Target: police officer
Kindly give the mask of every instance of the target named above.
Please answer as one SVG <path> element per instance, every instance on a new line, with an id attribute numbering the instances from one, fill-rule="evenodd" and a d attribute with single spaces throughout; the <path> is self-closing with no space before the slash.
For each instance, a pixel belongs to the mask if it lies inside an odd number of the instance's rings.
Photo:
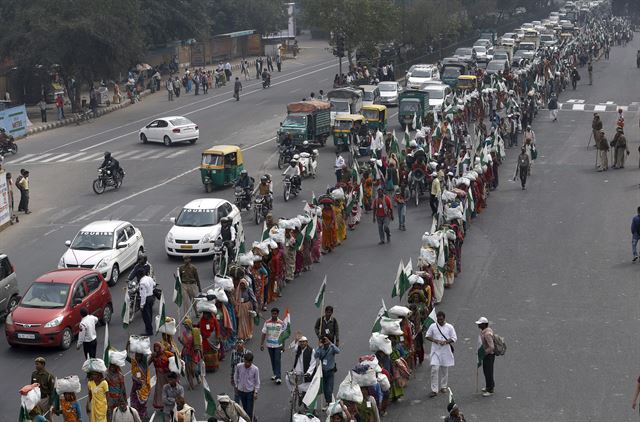
<path id="1" fill-rule="evenodd" d="M 31 377 L 31 384 L 35 383 L 39 384 L 41 395 L 41 399 L 38 405 L 42 411 L 47 413 L 46 416 L 47 421 L 52 422 L 52 412 L 49 411 L 52 405 L 51 400 L 51 396 L 55 387 L 55 377 L 45 369 L 46 361 L 44 357 L 39 357 L 35 359 L 35 371 L 32 372 Z"/>
<path id="2" fill-rule="evenodd" d="M 178 270 L 180 275 L 180 279 L 182 288 L 184 314 L 188 316 L 193 301 L 202 290 L 197 268 L 191 263 L 191 256 L 184 256 L 184 264 L 180 266 Z"/>

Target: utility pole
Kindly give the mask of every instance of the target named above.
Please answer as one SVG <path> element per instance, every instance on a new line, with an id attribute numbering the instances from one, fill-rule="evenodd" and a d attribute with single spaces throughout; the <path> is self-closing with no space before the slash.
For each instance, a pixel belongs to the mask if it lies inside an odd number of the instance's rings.
<path id="1" fill-rule="evenodd" d="M 344 57 L 345 47 L 345 37 L 343 34 L 339 33 L 340 34 L 336 34 L 336 47 L 334 55 L 335 54 L 338 58 L 339 68 L 339 72 L 338 74 L 340 79 L 342 76 L 342 58 Z"/>

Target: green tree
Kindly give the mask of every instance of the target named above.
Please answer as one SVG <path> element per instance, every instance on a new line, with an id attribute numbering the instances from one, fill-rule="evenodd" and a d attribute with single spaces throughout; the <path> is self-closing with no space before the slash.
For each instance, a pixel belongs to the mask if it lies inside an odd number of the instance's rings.
<path id="1" fill-rule="evenodd" d="M 165 44 L 170 41 L 194 38 L 199 41 L 207 37 L 209 28 L 209 19 L 208 14 L 209 4 L 208 0 L 139 0 L 141 9 L 140 16 L 143 26 L 145 40 L 147 44 L 151 46 Z"/>
<path id="2" fill-rule="evenodd" d="M 144 52 L 143 33 L 141 29 L 139 0 L 59 0 L 55 2 L 47 0 L 31 0 L 21 3 L 19 8 L 7 10 L 8 14 L 1 17 L 5 36 L 0 41 L 0 50 L 7 56 L 12 58 L 18 67 L 28 72 L 37 65 L 48 68 L 56 64 L 69 93 L 71 77 L 91 85 L 97 79 L 109 79 L 117 77 L 121 71 L 136 63 Z M 77 109 L 79 98 L 79 88 L 73 103 Z"/>
<path id="3" fill-rule="evenodd" d="M 287 14 L 285 4 L 280 0 L 210 0 L 207 7 L 213 34 L 217 34 L 243 30 L 255 29 L 259 34 L 265 35 L 279 30 L 286 27 Z"/>

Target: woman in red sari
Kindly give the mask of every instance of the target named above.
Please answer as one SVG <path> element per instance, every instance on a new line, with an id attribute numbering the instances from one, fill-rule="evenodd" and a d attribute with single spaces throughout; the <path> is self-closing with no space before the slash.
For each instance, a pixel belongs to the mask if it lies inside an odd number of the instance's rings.
<path id="1" fill-rule="evenodd" d="M 219 347 L 220 327 L 217 318 L 209 312 L 204 311 L 198 324 L 202 338 L 202 345 L 203 357 L 205 364 L 206 371 L 216 371 L 219 366 Z"/>
<path id="2" fill-rule="evenodd" d="M 156 371 L 156 382 L 154 392 L 153 405 L 154 409 L 162 410 L 164 407 L 162 396 L 163 387 L 168 383 L 169 365 L 169 358 L 174 355 L 170 352 L 166 351 L 160 342 L 155 342 L 153 346 L 152 362 Z"/>
<path id="3" fill-rule="evenodd" d="M 332 206 L 333 200 L 326 198 L 320 201 L 323 205 L 322 214 L 322 245 L 324 253 L 331 252 L 336 247 L 337 241 L 337 230 L 335 214 Z"/>

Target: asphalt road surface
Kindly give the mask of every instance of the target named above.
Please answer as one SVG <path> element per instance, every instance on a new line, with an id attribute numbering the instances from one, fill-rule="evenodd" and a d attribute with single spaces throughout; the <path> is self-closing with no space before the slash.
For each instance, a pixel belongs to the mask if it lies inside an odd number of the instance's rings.
<path id="1" fill-rule="evenodd" d="M 640 345 L 635 338 L 639 314 L 636 267 L 631 263 L 629 224 L 638 204 L 638 114 L 626 112 L 626 132 L 632 153 L 626 169 L 595 173 L 593 146 L 587 150 L 592 113 L 578 110 L 560 112 L 558 123 L 552 123 L 543 109 L 534 124 L 539 151 L 526 192 L 508 178 L 514 174 L 516 150 L 510 150 L 500 173 L 500 187 L 490 195 L 487 209 L 473 221 L 463 249 L 463 270 L 439 307 L 458 330 L 457 365 L 449 371 L 450 385 L 468 421 L 604 420 L 613 417 L 631 421 L 630 397 L 637 373 L 637 355 Z M 141 229 L 156 276 L 165 293 L 172 291 L 172 274 L 179 262 L 166 258 L 163 240 L 177 211 L 191 199 L 210 196 L 232 199 L 230 188 L 205 195 L 197 169 L 203 148 L 228 142 L 242 146 L 249 173 L 255 177 L 266 171 L 275 175 L 275 217 L 292 217 L 300 213 L 304 201 L 333 183 L 333 145 L 320 150 L 320 176 L 303 181 L 303 194 L 295 200 L 283 203 L 274 137 L 288 102 L 300 100 L 311 91 L 329 90 L 338 65 L 323 46 L 313 44 L 294 61 L 285 62 L 282 73 L 273 75 L 271 88 L 264 91 L 257 80 L 246 81 L 240 102 L 233 101 L 229 87 L 198 97 L 187 95 L 170 104 L 162 94 L 146 97 L 142 103 L 85 124 L 42 133 L 20 142 L 20 154 L 7 160 L 9 172 L 24 167 L 31 171 L 31 215 L 21 218 L 21 223 L 0 233 L 0 246 L 16 266 L 22 293 L 34 278 L 54 268 L 65 249 L 64 242 L 90 221 L 113 218 L 128 220 Z M 418 255 L 421 234 L 431 225 L 427 203 L 408 208 L 406 233 L 393 228 L 391 245 L 378 246 L 377 230 L 368 214 L 343 245 L 289 285 L 275 305 L 291 312 L 293 328 L 313 338 L 313 324 L 319 313 L 312 301 L 325 274 L 328 278 L 326 303 L 334 306 L 341 325 L 341 349 L 335 387 L 360 355 L 368 353 L 368 339 L 381 298 L 392 307 L 390 293 L 398 262 Z M 610 60 L 594 64 L 594 86 L 587 86 L 586 68 L 577 90 L 564 92 L 559 100 L 566 104 L 605 105 L 601 115 L 609 138 L 614 134 L 615 120 L 614 104 L 636 109 L 640 80 L 634 57 L 640 43 L 637 38 L 625 48 L 613 47 Z M 8 347 L 3 335 L 0 339 L 0 372 L 8 378 L 0 386 L 0 414 L 17 415 L 19 399 L 16 390 L 28 382 L 34 357 L 47 356 L 49 369 L 58 377 L 80 373 L 82 352 Z M 496 395 L 482 399 L 476 392 L 476 318 L 487 316 L 509 345 L 507 355 L 496 360 Z M 437 420 L 446 413 L 446 397 L 428 399 L 429 367 L 418 368 L 402 402 L 390 407 L 388 421 Z M 195 145 L 141 145 L 136 131 L 155 116 L 185 115 L 199 125 L 201 138 Z M 255 351 L 263 385 L 255 408 L 260 421 L 285 421 L 288 404 L 287 387 L 271 384 L 268 355 L 259 351 L 258 330 L 247 348 Z M 104 150 L 111 151 L 128 173 L 122 189 L 96 196 L 90 186 Z M 140 316 L 124 332 L 119 316 L 124 284 L 122 280 L 112 291 L 116 312 L 111 325 L 111 344 L 122 349 L 129 333 L 143 332 Z M 224 361 L 219 372 L 207 375 L 213 393 L 230 392 L 228 362 Z M 201 413 L 204 402 L 201 388 L 186 394 L 188 402 Z M 245 214 L 245 233 L 248 244 L 257 238 L 260 230 Z M 196 260 L 202 279 L 212 279 L 208 260 Z M 294 357 L 287 351 L 282 370 L 291 369 Z M 175 304 L 168 302 L 168 314 L 176 314 Z M 398 129 L 395 116 L 388 120 Z"/>

